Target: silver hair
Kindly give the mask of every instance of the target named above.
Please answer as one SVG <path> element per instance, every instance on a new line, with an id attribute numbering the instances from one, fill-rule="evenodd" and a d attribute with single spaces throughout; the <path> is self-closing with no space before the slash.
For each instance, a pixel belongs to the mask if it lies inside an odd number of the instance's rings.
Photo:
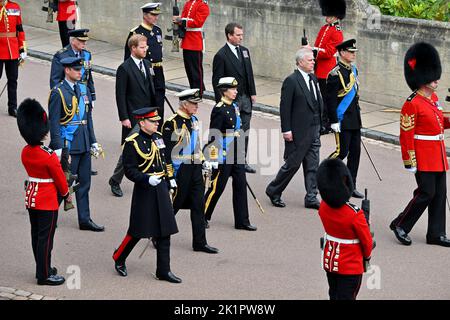
<path id="1" fill-rule="evenodd" d="M 296 53 L 295 57 L 296 65 L 298 65 L 299 61 L 300 61 L 304 59 L 306 55 L 311 54 L 313 54 L 313 51 L 309 48 L 301 47 Z"/>

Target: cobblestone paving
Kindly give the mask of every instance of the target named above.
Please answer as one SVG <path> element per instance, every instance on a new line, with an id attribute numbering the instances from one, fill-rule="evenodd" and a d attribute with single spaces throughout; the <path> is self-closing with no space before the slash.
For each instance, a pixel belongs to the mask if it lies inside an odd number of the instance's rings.
<path id="1" fill-rule="evenodd" d="M 0 300 L 62 300 L 54 297 L 46 296 L 45 296 L 21 290 L 8 287 L 1 287 L 0 285 Z"/>

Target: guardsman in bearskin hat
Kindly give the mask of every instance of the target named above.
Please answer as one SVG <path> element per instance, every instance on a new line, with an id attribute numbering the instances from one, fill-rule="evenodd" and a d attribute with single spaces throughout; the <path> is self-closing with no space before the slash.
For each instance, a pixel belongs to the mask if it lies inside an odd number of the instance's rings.
<path id="1" fill-rule="evenodd" d="M 247 187 L 245 164 L 245 143 L 243 138 L 239 108 L 234 101 L 236 97 L 238 83 L 234 77 L 224 77 L 219 80 L 217 87 L 221 93 L 222 97 L 221 101 L 217 103 L 212 110 L 209 130 L 209 141 L 203 150 L 208 150 L 207 157 L 208 160 L 216 158 L 218 161 L 218 169 L 213 170 L 211 179 L 212 183 L 208 189 L 205 196 L 205 216 L 207 228 L 215 207 L 221 195 L 225 188 L 230 176 L 233 178 L 233 208 L 234 212 L 235 228 L 250 231 L 257 231 L 256 227 L 250 224 L 248 210 Z"/>
<path id="2" fill-rule="evenodd" d="M 126 138 L 123 151 L 123 161 L 125 176 L 134 183 L 131 207 L 130 222 L 126 237 L 113 255 L 116 271 L 122 276 L 127 276 L 126 259 L 140 239 L 153 237 L 157 244 L 157 264 L 156 275 L 157 279 L 179 284 L 182 280 L 172 273 L 170 267 L 170 236 L 178 232 L 169 192 L 169 189 L 176 189 L 177 185 L 170 169 L 170 163 L 166 163 L 165 146 L 162 136 L 157 130 L 160 118 L 156 107 L 150 108 L 146 107 L 135 110 L 133 114 L 137 120 L 141 130 Z"/>
<path id="3" fill-rule="evenodd" d="M 169 118 L 163 125 L 162 132 L 166 148 L 165 154 L 168 159 L 168 163 L 172 163 L 170 167 L 176 180 L 177 190 L 173 197 L 173 206 L 175 215 L 181 209 L 190 209 L 191 213 L 192 230 L 193 238 L 192 246 L 194 251 L 199 251 L 213 254 L 218 253 L 218 249 L 212 247 L 207 244 L 205 228 L 204 209 L 204 186 L 202 167 L 205 175 L 210 173 L 212 169 L 212 164 L 204 159 L 200 142 L 199 121 L 195 115 L 198 109 L 198 104 L 203 101 L 200 96 L 200 89 L 188 89 L 177 94 L 179 101 L 179 108 L 176 114 Z"/>
<path id="4" fill-rule="evenodd" d="M 124 61 L 130 57 L 131 51 L 128 45 L 128 41 L 131 36 L 135 34 L 139 34 L 144 35 L 147 39 L 147 51 L 145 59 L 149 61 L 151 67 L 150 72 L 152 73 L 155 92 L 155 106 L 159 108 L 158 112 L 161 118 L 160 125 L 161 128 L 164 121 L 165 84 L 165 79 L 163 69 L 163 41 L 162 30 L 156 24 L 161 13 L 161 3 L 147 3 L 141 7 L 143 14 L 143 19 L 140 25 L 131 29 L 127 38 L 124 51 Z"/>
<path id="5" fill-rule="evenodd" d="M 328 115 L 331 125 L 331 129 L 335 132 L 336 150 L 330 156 L 330 158 L 339 158 L 343 160 L 347 157 L 347 164 L 353 179 L 354 189 L 352 196 L 358 198 L 364 198 L 364 195 L 356 190 L 356 179 L 359 167 L 361 148 L 361 129 L 362 125 L 359 102 L 359 88 L 358 71 L 354 63 L 356 56 L 357 48 L 355 39 L 350 39 L 336 46 L 339 53 L 339 62 L 330 72 L 327 79 L 327 90 L 325 95 L 329 112 Z"/>
<path id="6" fill-rule="evenodd" d="M 363 210 L 348 202 L 354 189 L 351 173 L 341 159 L 325 159 L 320 165 L 317 172 L 317 179 L 318 187 L 322 200 L 319 210 L 319 215 L 325 231 L 322 259 L 322 264 L 328 278 L 330 300 L 354 300 L 359 292 L 365 265 L 370 260 L 373 244 L 372 237 Z"/>
<path id="7" fill-rule="evenodd" d="M 3 70 L 3 66 L 5 67 L 7 82 L 8 104 L 8 114 L 11 116 L 16 117 L 17 111 L 17 85 L 19 64 L 25 60 L 27 56 L 27 49 L 25 39 L 25 35 L 22 23 L 21 9 L 19 5 L 15 2 L 7 0 L 0 0 L 0 79 L 2 76 Z"/>
<path id="8" fill-rule="evenodd" d="M 104 227 L 96 224 L 91 220 L 89 201 L 89 194 L 91 183 L 91 153 L 102 153 L 101 147 L 97 142 L 94 131 L 92 119 L 92 102 L 88 87 L 84 87 L 88 92 L 83 91 L 80 84 L 78 82 L 81 77 L 83 60 L 81 58 L 69 57 L 60 61 L 64 68 L 65 78 L 51 90 L 49 100 L 49 115 L 51 140 L 49 145 L 61 159 L 64 171 L 70 171 L 72 175 L 77 175 L 79 180 L 79 186 L 76 195 L 79 229 L 100 232 L 104 231 Z M 67 163 L 70 155 L 71 163 Z"/>
<path id="9" fill-rule="evenodd" d="M 17 121 L 20 133 L 28 145 L 23 148 L 21 156 L 22 162 L 29 177 L 26 182 L 26 189 L 25 204 L 30 216 L 32 245 L 36 266 L 36 276 L 38 285 L 59 285 L 64 283 L 65 279 L 57 274 L 57 270 L 51 266 L 51 253 L 53 246 L 53 240 L 58 217 L 58 194 L 68 201 L 72 201 L 66 179 L 57 155 L 51 149 L 44 146 L 43 142 L 49 131 L 49 123 L 46 112 L 36 100 L 26 98 L 18 108 Z"/>
<path id="10" fill-rule="evenodd" d="M 326 87 L 327 77 L 329 73 L 337 64 L 336 56 L 337 52 L 336 46 L 341 43 L 344 39 L 340 24 L 340 20 L 344 19 L 346 12 L 346 4 L 345 0 L 319 0 L 319 4 L 322 10 L 322 14 L 325 18 L 326 24 L 322 26 L 317 35 L 313 50 L 315 51 L 316 60 L 315 69 L 315 74 L 318 80 L 321 92 L 323 93 L 327 92 Z M 330 124 L 328 118 L 328 111 L 326 103 L 324 105 L 323 122 L 328 133 L 330 130 L 329 128 Z"/>
<path id="11" fill-rule="evenodd" d="M 405 245 L 411 245 L 412 241 L 408 235 L 424 211 L 428 207 L 428 228 L 426 238 L 427 244 L 434 244 L 450 248 L 450 241 L 446 236 L 446 172 L 449 168 L 446 153 L 446 149 L 444 141 L 444 129 L 450 128 L 450 121 L 448 117 L 444 117 L 440 103 L 435 92 L 442 72 L 441 64 L 438 52 L 431 44 L 420 42 L 410 47 L 406 53 L 404 61 L 404 72 L 407 84 L 414 92 L 408 97 L 401 110 L 400 123 L 400 140 L 403 162 L 406 169 L 414 174 L 418 187 L 414 190 L 413 198 L 402 212 L 391 222 L 390 227 L 399 241 Z"/>

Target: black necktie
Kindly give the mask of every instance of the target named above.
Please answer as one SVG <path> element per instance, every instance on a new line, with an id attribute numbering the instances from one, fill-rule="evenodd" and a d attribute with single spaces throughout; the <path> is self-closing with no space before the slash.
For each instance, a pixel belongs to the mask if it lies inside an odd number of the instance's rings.
<path id="1" fill-rule="evenodd" d="M 146 75 L 143 67 L 143 63 L 142 59 L 139 63 L 139 68 L 144 78 L 146 77 Z"/>
<path id="2" fill-rule="evenodd" d="M 237 45 L 236 48 L 237 56 L 238 60 L 241 60 L 241 54 L 240 49 Z"/>
<path id="3" fill-rule="evenodd" d="M 314 85 L 315 87 L 313 80 L 313 78 L 311 74 L 308 74 L 309 78 L 309 86 L 311 97 L 314 103 L 318 102 L 317 101 L 317 99 L 314 93 Z"/>
<path id="4" fill-rule="evenodd" d="M 77 98 L 79 98 L 81 94 L 80 89 L 78 84 L 75 84 L 74 87 L 74 91 L 76 95 Z"/>

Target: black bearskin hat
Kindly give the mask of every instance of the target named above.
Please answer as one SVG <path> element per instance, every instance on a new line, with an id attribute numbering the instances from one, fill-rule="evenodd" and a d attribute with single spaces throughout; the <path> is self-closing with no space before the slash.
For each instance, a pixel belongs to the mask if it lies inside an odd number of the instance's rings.
<path id="1" fill-rule="evenodd" d="M 39 102 L 34 99 L 27 98 L 20 105 L 17 112 L 17 122 L 20 133 L 26 142 L 30 145 L 39 145 L 45 137 L 49 131 L 49 124 L 47 114 Z"/>
<path id="2" fill-rule="evenodd" d="M 325 16 L 335 16 L 339 19 L 341 20 L 345 18 L 346 12 L 346 4 L 345 0 L 319 0 L 319 4 L 322 10 L 322 15 Z"/>
<path id="3" fill-rule="evenodd" d="M 418 90 L 421 86 L 440 79 L 442 70 L 439 54 L 435 48 L 430 44 L 423 42 L 419 42 L 411 46 L 405 54 L 404 65 L 404 76 L 409 87 L 413 90 Z"/>
<path id="4" fill-rule="evenodd" d="M 342 160 L 338 158 L 326 159 L 320 165 L 317 172 L 317 181 L 318 187 L 322 200 L 326 202 L 330 206 L 334 208 L 338 208 L 345 204 L 350 198 L 354 189 L 353 181 L 349 170 Z"/>

